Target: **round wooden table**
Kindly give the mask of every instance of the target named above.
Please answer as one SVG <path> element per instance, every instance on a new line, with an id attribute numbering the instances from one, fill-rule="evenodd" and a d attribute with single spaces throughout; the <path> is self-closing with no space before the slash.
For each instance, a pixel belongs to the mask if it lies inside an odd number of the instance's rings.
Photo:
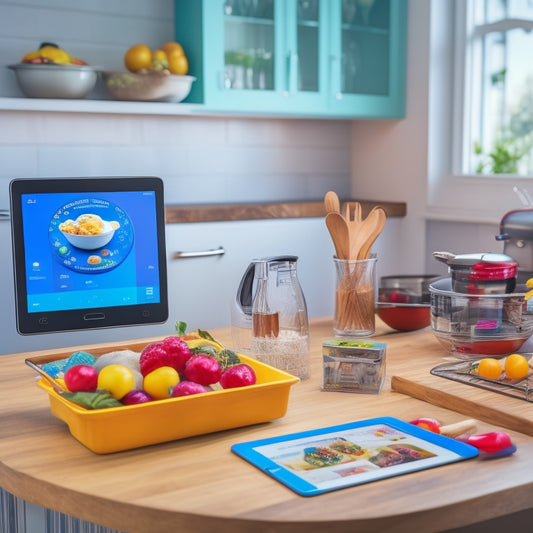
<path id="1" fill-rule="evenodd" d="M 333 336 L 331 320 L 311 321 L 312 377 L 291 387 L 287 416 L 273 422 L 107 455 L 98 455 L 90 451 L 71 436 L 66 425 L 51 414 L 46 393 L 36 386 L 34 373 L 23 363 L 28 354 L 12 354 L 0 359 L 0 487 L 27 501 L 114 529 L 131 533 L 165 533 L 172 531 L 201 533 L 224 532 L 328 533 L 359 532 L 421 532 L 440 531 L 510 514 L 533 507 L 533 438 L 514 431 L 508 431 L 519 450 L 514 455 L 493 461 L 476 459 L 306 498 L 298 495 L 232 453 L 229 448 L 234 443 L 268 437 L 379 416 L 394 416 L 404 420 L 425 416 L 437 417 L 444 425 L 468 418 L 462 414 L 392 391 L 389 376 L 414 368 L 428 370 L 440 362 L 444 354 L 429 329 L 407 333 L 396 333 L 380 324 L 374 340 L 387 342 L 387 379 L 381 394 L 353 394 L 321 391 L 321 342 Z M 210 332 L 222 342 L 231 347 L 230 328 Z M 496 429 L 487 422 L 478 422 L 478 433 Z M 514 399 L 518 408 L 524 403 Z"/>

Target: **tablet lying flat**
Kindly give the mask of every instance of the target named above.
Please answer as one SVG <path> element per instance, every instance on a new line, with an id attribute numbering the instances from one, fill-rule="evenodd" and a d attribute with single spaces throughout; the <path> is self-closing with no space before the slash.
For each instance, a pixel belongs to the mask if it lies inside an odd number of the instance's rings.
<path id="1" fill-rule="evenodd" d="M 309 496 L 447 464 L 478 456 L 478 450 L 472 446 L 426 430 L 392 417 L 382 417 L 277 437 L 232 445 L 232 451 L 302 496 Z"/>
<path id="2" fill-rule="evenodd" d="M 165 322 L 168 317 L 163 182 L 158 178 L 148 177 L 107 178 L 15 179 L 10 185 L 11 216 L 17 323 L 19 334 L 30 334 Z"/>

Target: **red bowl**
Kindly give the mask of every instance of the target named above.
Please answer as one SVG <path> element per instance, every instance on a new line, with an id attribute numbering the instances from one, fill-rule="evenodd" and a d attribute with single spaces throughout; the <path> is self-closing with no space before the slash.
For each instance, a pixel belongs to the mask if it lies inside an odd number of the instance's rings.
<path id="1" fill-rule="evenodd" d="M 430 306 L 426 305 L 397 305 L 379 302 L 377 305 L 377 314 L 389 327 L 401 331 L 411 331 L 421 329 L 430 325 L 431 321 L 431 313 Z"/>

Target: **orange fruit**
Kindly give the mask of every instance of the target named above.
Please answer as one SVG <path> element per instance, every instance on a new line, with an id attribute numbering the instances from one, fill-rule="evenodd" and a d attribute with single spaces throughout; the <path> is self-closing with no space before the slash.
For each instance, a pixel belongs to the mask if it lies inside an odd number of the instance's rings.
<path id="1" fill-rule="evenodd" d="M 507 356 L 505 360 L 505 373 L 507 378 L 514 379 L 522 379 L 526 377 L 529 371 L 529 366 L 528 362 L 526 358 L 520 354 L 512 354 Z"/>
<path id="2" fill-rule="evenodd" d="M 186 75 L 188 71 L 188 62 L 186 56 L 182 53 L 177 50 L 174 50 L 167 54 L 168 60 L 168 68 L 171 73 L 177 75 Z"/>
<path id="3" fill-rule="evenodd" d="M 168 64 L 167 55 L 163 50 L 158 49 L 153 52 L 152 57 L 152 62 L 151 67 L 157 70 L 162 70 L 168 68 Z"/>
<path id="4" fill-rule="evenodd" d="M 145 44 L 137 44 L 128 49 L 125 55 L 124 59 L 125 65 L 127 69 L 133 72 L 143 69 L 148 69 L 151 67 L 152 57 L 152 53 L 149 47 Z"/>
<path id="5" fill-rule="evenodd" d="M 161 49 L 168 55 L 173 51 L 177 50 L 178 51 L 182 54 L 184 55 L 184 51 L 182 46 L 179 43 L 175 42 L 167 42 L 161 46 Z"/>
<path id="6" fill-rule="evenodd" d="M 503 371 L 499 361 L 494 358 L 484 358 L 479 362 L 478 367 L 478 374 L 483 377 L 494 380 L 498 379 Z"/>

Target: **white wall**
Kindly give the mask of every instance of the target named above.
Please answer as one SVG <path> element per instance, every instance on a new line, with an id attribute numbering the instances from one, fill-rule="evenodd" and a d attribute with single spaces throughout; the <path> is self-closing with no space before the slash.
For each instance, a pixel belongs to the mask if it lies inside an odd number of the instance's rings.
<path id="1" fill-rule="evenodd" d="M 209 117 L 140 115 L 2 110 L 0 104 L 0 209 L 8 208 L 8 182 L 15 177 L 40 177 L 138 175 L 156 175 L 164 179 L 167 204 L 282 201 L 319 199 L 331 188 L 346 197 L 350 192 L 351 140 L 351 123 L 347 121 L 292 119 L 285 120 Z M 80 0 L 26 0 L 22 3 L 0 0 L 0 46 L 5 64 L 17 63 L 25 52 L 36 49 L 41 41 L 54 41 L 78 57 L 109 68 L 122 68 L 122 56 L 129 46 L 137 42 L 145 42 L 154 48 L 173 37 L 173 0 L 114 0 L 87 2 Z M 0 258 L 1 273 L 0 290 L 5 296 L 0 304 L 0 319 L 7 337 L 0 353 L 10 352 L 14 342 L 21 350 L 95 342 L 95 335 L 64 334 L 60 340 L 43 335 L 36 339 L 17 337 L 15 331 L 11 258 L 8 252 Z M 123 332 L 115 329 L 98 332 L 97 337 L 102 341 L 151 335 L 150 331 L 128 328 Z M 0 69 L 0 96 L 22 96 L 9 69 Z M 307 242 L 311 248 L 326 239 L 316 239 L 314 233 L 289 235 L 282 229 L 285 244 L 281 253 L 291 253 L 286 244 L 291 236 L 298 243 Z M 10 250 L 9 224 L 0 221 L 0 239 L 6 251 Z M 333 246 L 323 248 L 323 264 L 330 265 Z M 173 331 L 175 319 L 188 320 L 188 316 L 169 317 L 169 332 Z M 315 315 L 329 314 L 329 301 L 323 311 L 313 306 Z M 251 259 L 244 248 L 242 272 Z M 306 285 L 319 294 L 321 282 Z M 275 253 L 269 235 L 269 254 Z M 180 246 L 180 239 L 173 238 L 173 245 Z M 309 293 L 310 302 L 317 299 Z M 323 224 L 320 231 L 328 232 Z"/>
<path id="2" fill-rule="evenodd" d="M 409 0 L 408 28 L 408 53 L 406 119 L 399 121 L 354 121 L 352 131 L 352 193 L 357 196 L 406 201 L 408 205 L 408 216 L 404 219 L 392 221 L 388 228 L 393 237 L 382 243 L 394 258 L 393 263 L 397 273 L 446 273 L 446 266 L 433 259 L 432 252 L 443 250 L 455 253 L 482 252 L 501 252 L 504 246 L 494 238 L 499 232 L 498 224 L 461 222 L 451 218 L 439 220 L 428 206 L 428 178 L 449 165 L 451 116 L 451 96 L 453 85 L 453 34 L 447 31 L 450 22 L 441 19 L 441 0 Z M 497 221 L 509 210 L 503 206 L 501 212 L 492 217 Z M 483 186 L 478 186 L 479 198 L 483 196 Z M 514 208 L 521 208 L 517 197 Z M 439 12 L 432 12 L 438 6 Z M 431 122 L 437 116 L 438 120 Z"/>
<path id="3" fill-rule="evenodd" d="M 407 202 L 408 212 L 406 219 L 389 221 L 390 235 L 386 234 L 390 262 L 395 270 L 394 274 L 417 274 L 426 272 L 425 258 L 426 254 L 425 218 L 427 182 L 429 61 L 429 25 L 430 3 L 425 0 L 409 0 L 408 27 L 406 119 L 399 121 L 354 121 L 352 131 L 352 194 L 361 197 L 376 197 L 386 200 Z"/>

